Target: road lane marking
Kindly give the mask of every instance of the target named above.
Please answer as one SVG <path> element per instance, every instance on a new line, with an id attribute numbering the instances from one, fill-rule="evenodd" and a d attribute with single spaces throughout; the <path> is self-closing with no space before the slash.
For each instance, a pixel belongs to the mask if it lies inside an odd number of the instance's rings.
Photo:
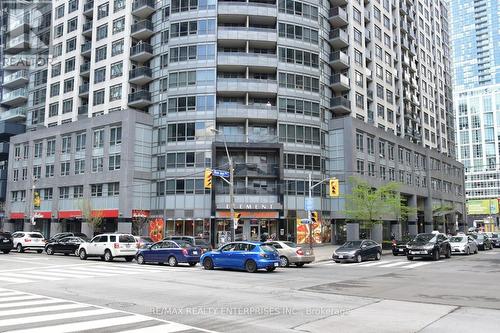
<path id="1" fill-rule="evenodd" d="M 411 264 L 404 267 L 405 268 L 414 268 L 424 266 L 430 264 L 430 262 L 416 262 L 418 263 Z"/>
<path id="2" fill-rule="evenodd" d="M 18 283 L 25 283 L 32 282 L 32 280 L 16 278 L 14 278 L 4 277 L 3 275 L 1 276 L 0 277 L 0 282 Z"/>
<path id="3" fill-rule="evenodd" d="M 29 317 L 24 317 L 12 319 L 8 319 L 0 320 L 0 327 L 10 326 L 22 324 L 38 323 L 55 320 L 59 320 L 76 318 L 84 316 L 89 316 L 87 317 L 115 313 L 119 313 L 119 311 L 112 309 L 94 309 L 90 310 L 87 310 L 56 314 L 42 315 L 33 316 Z"/>
<path id="4" fill-rule="evenodd" d="M 87 305 L 81 304 L 64 304 L 62 305 L 57 305 L 37 307 L 25 308 L 21 309 L 5 310 L 0 311 L 0 318 L 2 317 L 16 315 L 36 313 L 55 311 L 64 310 L 69 310 L 88 307 Z"/>
<path id="5" fill-rule="evenodd" d="M 192 327 L 185 325 L 173 322 L 168 324 L 149 327 L 131 330 L 123 331 L 121 333 L 143 333 L 151 332 L 152 329 L 156 332 L 167 333 L 179 332 L 184 331 L 189 331 Z"/>
<path id="6" fill-rule="evenodd" d="M 43 298 L 42 297 L 34 295 L 22 295 L 24 296 L 20 296 L 4 297 L 0 298 L 0 304 L 3 303 L 11 302 L 16 301 L 21 301 L 37 299 Z"/>
<path id="7" fill-rule="evenodd" d="M 46 299 L 41 299 L 43 300 L 25 301 L 17 302 L 2 304 L 0 304 L 0 309 L 7 308 L 9 308 L 19 306 L 41 305 L 47 304 L 58 303 L 62 302 L 60 300 Z"/>
<path id="8" fill-rule="evenodd" d="M 41 280 L 54 281 L 61 280 L 64 278 L 53 277 L 47 276 L 43 276 L 34 272 L 32 275 L 33 276 L 27 276 L 23 274 L 9 273 L 2 273 L 2 277 L 5 276 L 9 277 L 13 277 L 21 279 L 28 278 L 26 279 L 31 279 L 33 278 Z M 37 274 L 36 276 L 33 274 Z"/>
<path id="9" fill-rule="evenodd" d="M 381 267 L 387 268 L 390 267 L 394 267 L 403 265 L 407 265 L 408 263 L 409 262 L 399 261 L 397 262 L 396 262 L 380 266 Z"/>

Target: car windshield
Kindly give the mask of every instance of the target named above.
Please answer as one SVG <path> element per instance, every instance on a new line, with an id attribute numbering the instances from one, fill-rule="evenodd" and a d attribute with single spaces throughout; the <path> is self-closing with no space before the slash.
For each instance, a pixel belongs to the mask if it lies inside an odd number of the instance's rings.
<path id="1" fill-rule="evenodd" d="M 119 238 L 119 242 L 122 243 L 134 243 L 136 242 L 134 237 L 130 235 L 120 235 Z"/>
<path id="2" fill-rule="evenodd" d="M 347 242 L 343 244 L 345 245 L 342 245 L 342 248 L 359 248 L 361 245 L 362 241 L 349 241 Z"/>
<path id="3" fill-rule="evenodd" d="M 495 234 L 495 233 L 491 235 L 491 238 L 498 238 L 498 234 Z"/>
<path id="4" fill-rule="evenodd" d="M 195 239 L 195 244 L 198 245 L 204 246 L 208 246 L 208 242 L 204 239 L 197 239 L 199 238 Z"/>
<path id="5" fill-rule="evenodd" d="M 455 243 L 460 243 L 465 241 L 466 240 L 465 237 L 461 237 L 457 236 L 456 237 L 452 237 L 450 238 L 450 242 Z"/>
<path id="6" fill-rule="evenodd" d="M 271 247 L 273 246 L 265 245 L 261 245 L 260 248 L 265 252 L 272 253 L 276 252 L 275 248 Z"/>
<path id="7" fill-rule="evenodd" d="M 185 248 L 189 248 L 193 246 L 188 242 L 186 241 L 182 241 L 180 240 L 175 242 L 180 246 L 178 247 Z"/>
<path id="8" fill-rule="evenodd" d="M 485 235 L 479 234 L 481 235 L 477 235 L 477 239 L 481 240 L 485 238 Z"/>
<path id="9" fill-rule="evenodd" d="M 284 244 L 292 248 L 296 248 L 297 246 L 298 245 L 292 242 L 287 241 L 282 243 L 284 243 Z"/>
<path id="10" fill-rule="evenodd" d="M 425 243 L 431 242 L 435 242 L 436 240 L 436 235 L 434 234 L 420 234 L 416 236 L 414 240 L 416 242 L 427 242 Z"/>
<path id="11" fill-rule="evenodd" d="M 43 238 L 43 236 L 41 234 L 31 233 L 27 235 L 30 237 L 33 238 Z"/>

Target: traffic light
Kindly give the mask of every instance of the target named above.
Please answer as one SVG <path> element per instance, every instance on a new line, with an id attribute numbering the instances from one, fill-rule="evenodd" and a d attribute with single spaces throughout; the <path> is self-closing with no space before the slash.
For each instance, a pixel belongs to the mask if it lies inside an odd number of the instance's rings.
<path id="1" fill-rule="evenodd" d="M 241 217 L 241 213 L 235 212 L 234 215 L 234 222 L 235 224 L 239 223 Z"/>
<path id="2" fill-rule="evenodd" d="M 34 191 L 33 194 L 33 205 L 35 209 L 39 209 L 41 205 L 41 200 L 40 195 L 38 191 Z"/>
<path id="3" fill-rule="evenodd" d="M 319 218 L 318 213 L 317 211 L 312 211 L 311 214 L 311 223 L 314 224 L 319 222 Z"/>
<path id="4" fill-rule="evenodd" d="M 339 195 L 339 180 L 335 178 L 329 180 L 329 191 L 330 197 L 338 197 Z"/>
<path id="5" fill-rule="evenodd" d="M 213 188 L 212 187 L 212 169 L 208 168 L 205 169 L 204 178 L 204 188 L 209 189 Z"/>

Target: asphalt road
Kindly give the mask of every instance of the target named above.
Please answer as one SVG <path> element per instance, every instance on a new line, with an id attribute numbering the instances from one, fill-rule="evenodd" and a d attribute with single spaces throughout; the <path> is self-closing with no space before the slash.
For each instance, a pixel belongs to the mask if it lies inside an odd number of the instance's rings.
<path id="1" fill-rule="evenodd" d="M 220 332 L 469 332 L 496 332 L 500 326 L 500 248 L 470 256 L 458 256 L 436 262 L 425 260 L 407 261 L 405 257 L 386 255 L 378 262 L 372 261 L 359 264 L 337 264 L 330 262 L 322 262 L 299 268 L 281 268 L 272 273 L 262 272 L 252 274 L 244 272 L 223 270 L 205 271 L 199 266 L 174 267 L 128 263 L 120 260 L 110 263 L 93 260 L 82 261 L 75 257 L 32 253 L 0 255 L 0 331 L 41 332 L 91 331 L 102 332 L 200 332 L 205 330 Z"/>

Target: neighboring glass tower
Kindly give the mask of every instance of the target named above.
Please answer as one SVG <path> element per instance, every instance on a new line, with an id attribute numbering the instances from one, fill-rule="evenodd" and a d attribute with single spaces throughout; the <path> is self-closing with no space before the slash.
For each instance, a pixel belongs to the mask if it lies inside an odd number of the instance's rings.
<path id="1" fill-rule="evenodd" d="M 454 97 L 457 120 L 457 144 L 458 158 L 464 165 L 466 173 L 466 198 L 471 199 L 500 198 L 499 138 L 500 114 L 500 50 L 499 15 L 500 6 L 497 0 L 452 0 L 451 4 L 453 60 L 454 66 Z M 471 216 L 468 220 L 477 220 L 479 216 Z"/>

